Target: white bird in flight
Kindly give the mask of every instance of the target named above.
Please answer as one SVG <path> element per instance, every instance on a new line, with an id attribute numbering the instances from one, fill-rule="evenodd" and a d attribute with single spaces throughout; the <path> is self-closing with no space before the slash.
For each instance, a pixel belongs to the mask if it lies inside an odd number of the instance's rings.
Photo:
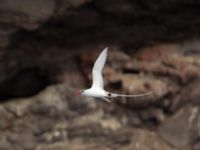
<path id="1" fill-rule="evenodd" d="M 108 50 L 108 47 L 106 47 L 101 53 L 97 59 L 93 67 L 92 74 L 93 82 L 91 88 L 84 90 L 79 91 L 78 95 L 88 96 L 98 98 L 100 98 L 108 102 L 111 102 L 112 99 L 118 97 L 138 97 L 146 95 L 152 93 L 152 92 L 145 93 L 143 94 L 129 95 L 119 94 L 108 92 L 104 90 L 104 86 L 102 72 L 104 65 L 105 64 Z"/>

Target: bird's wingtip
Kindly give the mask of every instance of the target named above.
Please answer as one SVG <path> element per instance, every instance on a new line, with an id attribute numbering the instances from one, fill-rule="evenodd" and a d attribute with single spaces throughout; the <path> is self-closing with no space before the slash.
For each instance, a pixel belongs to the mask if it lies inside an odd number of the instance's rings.
<path id="1" fill-rule="evenodd" d="M 106 46 L 103 51 L 108 51 L 108 46 Z"/>

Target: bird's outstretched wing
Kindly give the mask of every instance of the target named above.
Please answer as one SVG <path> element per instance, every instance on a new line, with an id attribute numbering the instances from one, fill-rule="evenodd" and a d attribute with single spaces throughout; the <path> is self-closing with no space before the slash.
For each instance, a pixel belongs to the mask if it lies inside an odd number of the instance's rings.
<path id="1" fill-rule="evenodd" d="M 101 53 L 97 59 L 93 67 L 92 74 L 93 79 L 92 88 L 98 88 L 103 89 L 103 84 L 104 86 L 102 72 L 106 59 L 107 55 L 108 47 L 106 47 Z"/>

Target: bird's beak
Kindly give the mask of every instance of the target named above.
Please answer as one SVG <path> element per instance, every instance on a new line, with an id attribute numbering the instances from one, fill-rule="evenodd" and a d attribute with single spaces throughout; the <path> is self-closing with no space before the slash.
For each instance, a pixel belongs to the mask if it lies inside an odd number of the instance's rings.
<path id="1" fill-rule="evenodd" d="M 75 95 L 78 96 L 82 95 L 81 94 L 81 92 L 79 91 L 75 91 Z"/>

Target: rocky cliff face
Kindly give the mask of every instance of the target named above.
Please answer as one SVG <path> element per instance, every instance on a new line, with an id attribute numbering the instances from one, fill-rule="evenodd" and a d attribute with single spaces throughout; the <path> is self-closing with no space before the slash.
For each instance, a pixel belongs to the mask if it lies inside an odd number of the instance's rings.
<path id="1" fill-rule="evenodd" d="M 174 150 L 178 149 L 185 150 L 200 150 L 199 127 L 200 68 L 199 20 L 200 2 L 189 0 L 174 1 L 164 0 L 159 1 L 151 0 L 147 1 L 135 0 L 45 0 L 0 0 L 0 101 L 0 149 L 26 150 L 30 149 L 41 150 L 91 150 L 95 149 L 100 150 L 112 149 L 117 150 L 146 150 L 150 149 L 157 150 Z M 108 60 L 104 69 L 105 85 L 106 89 L 123 93 L 131 94 L 144 92 L 152 90 L 153 94 L 135 99 L 117 99 L 110 104 L 91 98 L 78 97 L 73 94 L 77 89 L 89 87 L 91 82 L 91 70 L 96 57 L 105 46 L 110 46 Z"/>
<path id="2" fill-rule="evenodd" d="M 33 1 L 31 0 L 0 0 L 0 7 L 1 12 L 0 21 L 0 46 L 2 47 L 9 46 L 13 42 L 21 43 L 21 41 L 16 39 L 22 36 L 26 39 L 29 38 L 39 40 L 56 43 L 81 43 L 84 45 L 89 42 L 96 42 L 105 41 L 117 44 L 124 44 L 124 46 L 131 47 L 143 46 L 145 44 L 152 44 L 159 41 L 174 41 L 194 38 L 199 36 L 199 16 L 198 18 L 200 4 L 196 1 L 186 0 L 181 0 L 171 1 L 163 0 L 159 1 L 151 0 L 147 2 L 138 0 L 130 1 L 132 0 L 47 0 L 40 1 L 38 0 Z"/>

